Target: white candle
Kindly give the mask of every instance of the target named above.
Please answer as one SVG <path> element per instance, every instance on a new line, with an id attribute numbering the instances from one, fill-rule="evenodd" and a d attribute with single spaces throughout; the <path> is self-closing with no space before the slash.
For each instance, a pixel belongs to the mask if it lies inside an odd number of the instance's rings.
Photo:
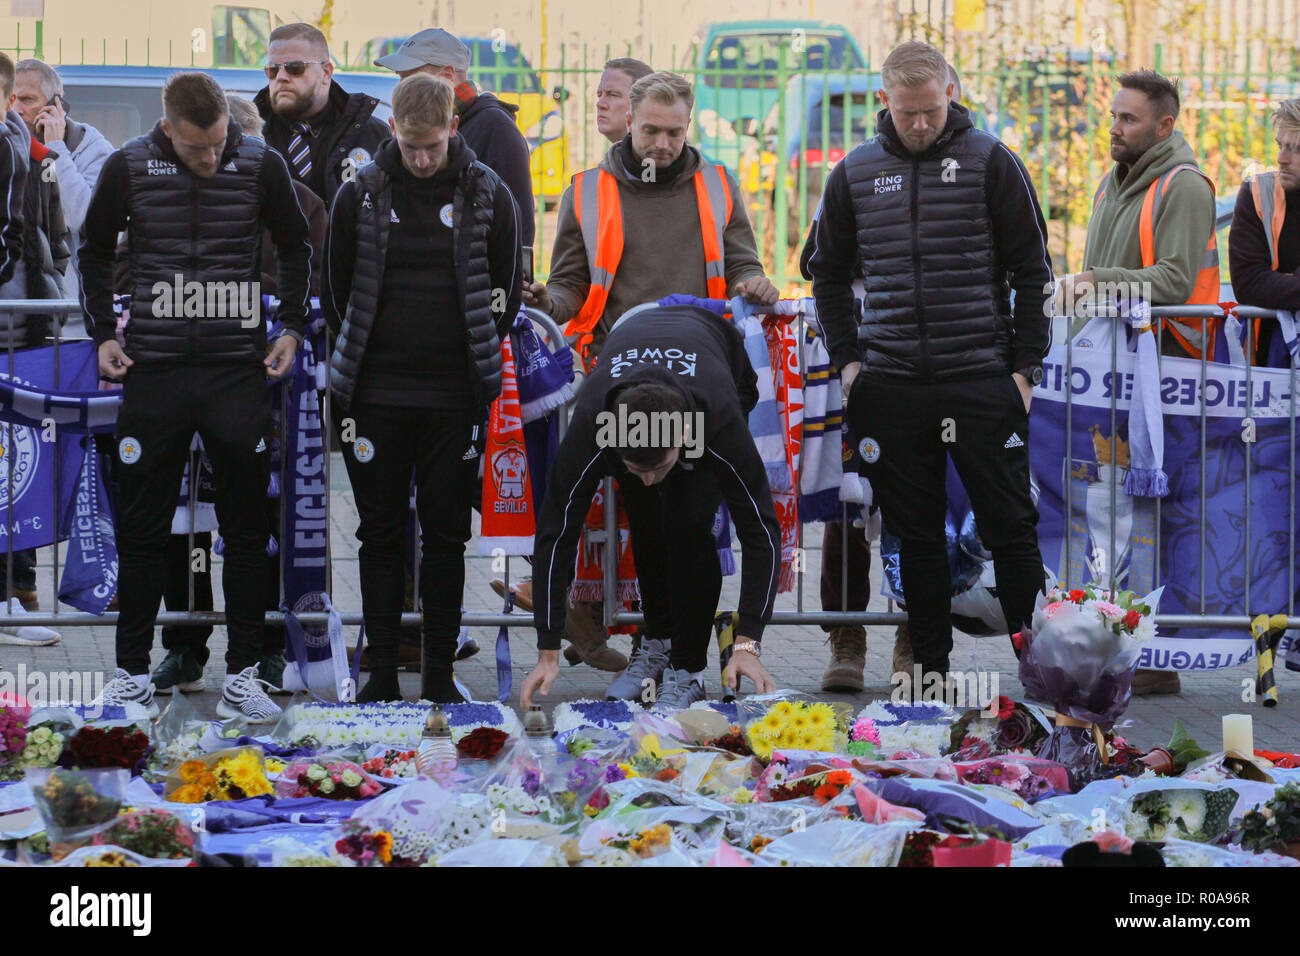
<path id="1" fill-rule="evenodd" d="M 1248 758 L 1253 757 L 1253 737 L 1252 716 L 1243 714 L 1227 714 L 1222 717 L 1224 751 L 1235 751 Z"/>

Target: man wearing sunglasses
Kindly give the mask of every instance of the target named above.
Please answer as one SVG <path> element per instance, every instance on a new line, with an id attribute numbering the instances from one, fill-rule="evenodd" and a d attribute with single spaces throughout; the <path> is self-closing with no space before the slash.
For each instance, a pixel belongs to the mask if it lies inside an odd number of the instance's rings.
<path id="1" fill-rule="evenodd" d="M 254 102 L 266 123 L 264 134 L 267 143 L 284 156 L 294 178 L 306 183 L 328 206 L 340 185 L 373 159 L 380 144 L 391 136 L 387 126 L 372 115 L 379 100 L 361 93 L 348 94 L 332 77 L 333 69 L 325 36 L 308 23 L 291 23 L 276 28 L 270 35 L 267 66 L 268 86 L 256 95 Z"/>

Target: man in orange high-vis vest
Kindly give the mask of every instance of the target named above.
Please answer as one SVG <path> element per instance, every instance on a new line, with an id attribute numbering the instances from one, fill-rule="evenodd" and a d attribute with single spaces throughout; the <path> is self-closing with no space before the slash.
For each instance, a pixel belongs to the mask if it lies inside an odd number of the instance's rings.
<path id="1" fill-rule="evenodd" d="M 1300 206 L 1300 97 L 1281 102 L 1273 115 L 1278 151 L 1277 170 L 1259 173 L 1245 181 L 1238 194 L 1229 235 L 1229 261 L 1233 298 L 1242 304 L 1294 312 L 1300 309 Z M 1266 320 L 1257 325 L 1257 356 L 1267 356 L 1270 340 L 1275 331 L 1275 323 Z"/>
<path id="2" fill-rule="evenodd" d="M 1151 70 L 1140 70 L 1120 76 L 1112 107 L 1111 156 L 1117 163 L 1097 188 L 1088 229 L 1082 272 L 1062 281 L 1064 311 L 1074 312 L 1074 305 L 1102 298 L 1145 298 L 1151 305 L 1216 304 L 1219 299 L 1219 260 L 1215 237 L 1214 185 L 1198 167 L 1193 150 L 1175 127 L 1181 103 L 1175 83 Z M 1204 347 L 1201 319 L 1164 320 L 1161 351 L 1168 355 L 1200 358 Z M 1211 349 L 1216 323 L 1206 322 Z"/>
<path id="3" fill-rule="evenodd" d="M 1214 187 L 1197 166 L 1195 155 L 1176 125 L 1181 102 L 1175 83 L 1151 70 L 1141 70 L 1121 75 L 1111 110 L 1111 156 L 1117 163 L 1097 189 L 1084 252 L 1084 272 L 1064 278 L 1061 292 L 1065 313 L 1074 312 L 1074 306 L 1101 298 L 1142 298 L 1155 306 L 1218 302 L 1218 255 L 1214 240 L 1215 218 Z M 1200 357 L 1203 347 L 1201 320 L 1164 321 L 1161 342 L 1164 355 Z M 1182 689 L 1177 671 L 1137 670 L 1133 683 L 1134 695 L 1177 693 Z M 1207 321 L 1206 328 L 1211 344 L 1216 326 Z M 1087 320 L 1075 319 L 1076 331 Z"/>
<path id="4" fill-rule="evenodd" d="M 579 173 L 562 197 L 548 283 L 525 286 L 524 301 L 549 314 L 561 327 L 589 371 L 611 327 L 630 308 L 677 293 L 713 298 L 740 296 L 762 304 L 775 304 L 780 294 L 764 273 L 740 188 L 726 168 L 706 162 L 699 150 L 685 142 L 694 100 L 691 85 L 679 75 L 660 71 L 641 78 L 631 85 L 625 138 L 613 144 L 599 166 Z M 608 670 L 612 653 L 597 603 L 576 602 L 570 606 L 564 629 L 571 644 L 565 658 Z M 645 662 L 634 655 L 632 671 Z"/>
<path id="5" fill-rule="evenodd" d="M 535 283 L 525 291 L 525 302 L 549 313 L 561 326 L 589 369 L 613 323 L 628 309 L 676 293 L 721 299 L 740 295 L 759 304 L 773 305 L 780 294 L 764 273 L 739 185 L 725 168 L 705 161 L 698 149 L 685 143 L 694 99 L 690 83 L 675 74 L 660 72 L 644 77 L 631 86 L 627 137 L 613 145 L 599 166 L 577 174 L 562 198 L 548 284 Z"/>

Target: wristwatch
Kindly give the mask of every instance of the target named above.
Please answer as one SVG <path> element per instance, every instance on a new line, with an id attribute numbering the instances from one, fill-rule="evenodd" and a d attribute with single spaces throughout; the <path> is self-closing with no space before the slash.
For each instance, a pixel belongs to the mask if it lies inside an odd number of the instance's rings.
<path id="1" fill-rule="evenodd" d="M 1032 365 L 1015 370 L 1020 374 L 1024 376 L 1033 386 L 1039 385 L 1045 376 L 1041 365 Z"/>
<path id="2" fill-rule="evenodd" d="M 750 653 L 757 658 L 761 658 L 761 645 L 759 641 L 747 640 L 733 644 L 733 653 L 736 651 L 744 651 Z"/>

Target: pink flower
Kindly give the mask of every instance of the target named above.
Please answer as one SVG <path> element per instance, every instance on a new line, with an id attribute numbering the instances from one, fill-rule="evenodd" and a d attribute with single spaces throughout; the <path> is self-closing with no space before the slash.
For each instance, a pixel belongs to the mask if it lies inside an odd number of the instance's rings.
<path id="1" fill-rule="evenodd" d="M 1121 607 L 1110 602 L 1098 601 L 1094 605 L 1099 613 L 1103 615 L 1108 621 L 1117 621 L 1123 619 L 1126 613 Z"/>
<path id="2" fill-rule="evenodd" d="M 855 721 L 851 729 L 851 739 L 855 741 L 865 741 L 877 745 L 881 743 L 878 730 L 870 719 L 864 717 Z"/>
<path id="3" fill-rule="evenodd" d="M 1042 610 L 1044 617 L 1049 620 L 1061 613 L 1065 608 L 1076 606 L 1068 602 L 1062 601 L 1048 604 L 1043 606 Z"/>
<path id="4" fill-rule="evenodd" d="M 1129 853 L 1134 843 L 1132 839 L 1112 830 L 1106 830 L 1094 835 L 1093 840 L 1103 852 L 1110 852 Z"/>

